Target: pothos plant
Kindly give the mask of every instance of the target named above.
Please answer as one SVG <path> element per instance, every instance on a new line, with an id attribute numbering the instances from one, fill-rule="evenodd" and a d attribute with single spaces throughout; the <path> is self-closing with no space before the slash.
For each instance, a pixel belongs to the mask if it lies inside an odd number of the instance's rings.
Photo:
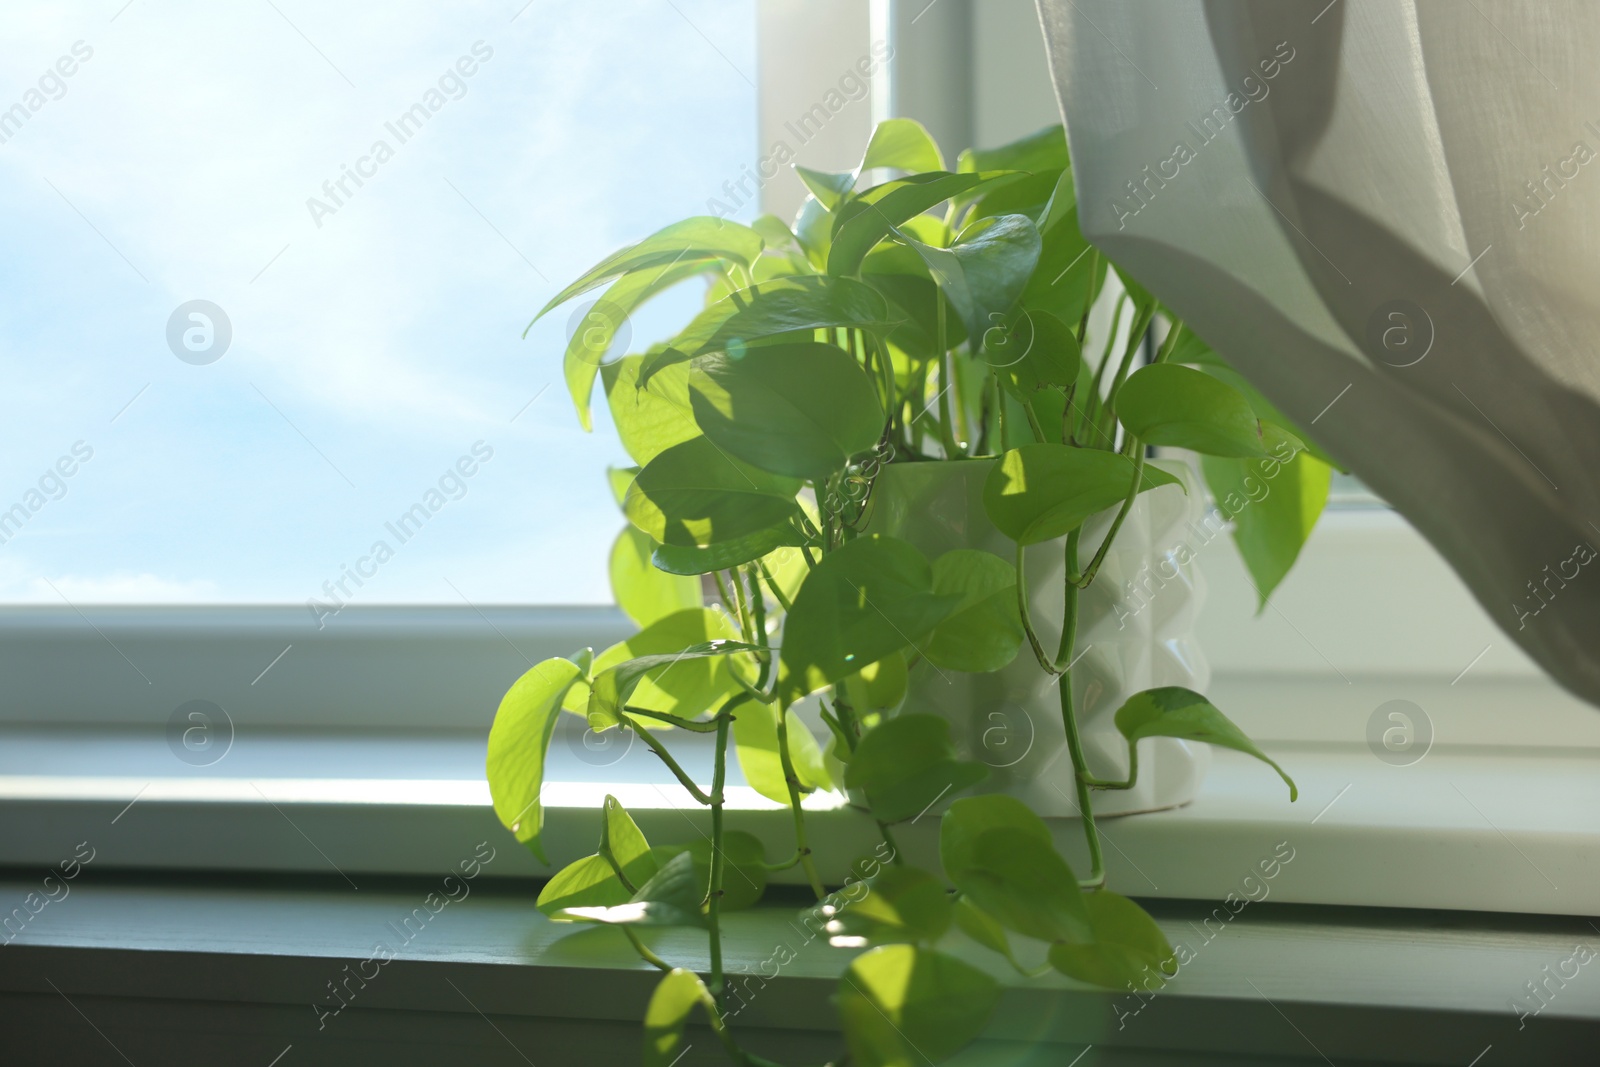
<path id="1" fill-rule="evenodd" d="M 540 662 L 506 693 L 490 733 L 487 769 L 497 815 L 542 860 L 540 792 L 547 748 L 562 711 L 585 717 L 592 731 L 632 731 L 709 813 L 709 839 L 693 846 L 651 846 L 622 805 L 607 797 L 597 852 L 568 865 L 543 887 L 537 906 L 554 921 L 613 925 L 663 977 L 646 1011 L 644 1062 L 668 1066 L 679 1054 L 688 1017 L 699 1006 L 736 1063 L 759 1063 L 730 1026 L 721 933 L 724 912 L 756 903 L 773 872 L 799 867 L 837 935 L 868 948 L 850 963 L 836 998 L 849 1061 L 861 1067 L 947 1057 L 982 1031 L 1000 991 L 993 976 L 936 947 L 952 925 L 1024 971 L 1022 937 L 1046 966 L 1100 987 L 1157 986 L 1176 966 L 1172 948 L 1142 907 L 1105 887 L 1093 793 L 1133 787 L 1140 739 L 1161 736 L 1211 742 L 1272 762 L 1202 694 L 1172 686 L 1137 693 L 1114 716 L 1130 755 L 1126 780 L 1096 778 L 1086 763 L 1071 685 L 1079 605 L 1139 493 L 1178 480 L 1145 460 L 1151 445 L 1196 451 L 1264 599 L 1294 559 L 1327 494 L 1328 467 L 1270 405 L 1139 284 L 1087 243 L 1079 229 L 1066 141 L 1059 126 L 1000 149 L 963 152 L 952 172 L 921 125 L 892 119 L 878 126 L 856 171 L 834 175 L 796 168 L 811 193 L 795 222 L 690 217 L 608 257 L 555 296 L 539 315 L 609 282 L 565 349 L 564 378 L 586 429 L 595 379 L 601 379 L 618 437 L 638 466 L 611 472 L 611 486 L 627 519 L 609 561 L 615 599 L 641 630 L 613 648 Z M 1081 879 L 1056 849 L 1044 821 L 1019 800 L 996 794 L 957 798 L 941 815 L 938 872 L 909 867 L 891 828 L 984 779 L 987 768 L 959 758 L 944 719 L 904 706 L 908 670 L 996 671 L 1024 653 L 1056 682 L 1090 865 Z M 983 500 L 990 520 L 1018 546 L 1013 560 L 965 548 L 930 559 L 910 543 L 867 530 L 876 478 L 886 464 L 978 459 L 990 464 Z M 881 829 L 889 859 L 859 899 L 829 898 L 808 844 L 805 796 L 836 789 Z M 644 300 L 692 278 L 707 282 L 705 308 L 672 339 L 610 360 L 618 328 Z M 763 841 L 723 824 L 729 750 L 755 791 L 791 809 L 793 842 L 778 859 Z M 1066 562 L 1059 646 L 1047 650 L 1029 613 L 1022 549 L 1059 541 Z M 678 969 L 649 949 L 640 931 L 663 924 L 703 927 L 709 939 L 709 973 Z M 671 737 L 711 735 L 711 780 L 698 782 L 673 755 Z M 1112 271 L 1121 283 L 1107 327 L 1091 337 L 1090 313 Z M 1115 508 L 1109 532 L 1091 552 L 1080 551 L 1085 520 Z M 814 698 L 832 761 L 795 709 Z M 1162 340 L 1146 366 L 1133 368 L 1153 334 Z M 1274 492 L 1260 497 L 1249 486 L 1270 477 Z M 864 176 L 899 174 L 862 189 Z"/>

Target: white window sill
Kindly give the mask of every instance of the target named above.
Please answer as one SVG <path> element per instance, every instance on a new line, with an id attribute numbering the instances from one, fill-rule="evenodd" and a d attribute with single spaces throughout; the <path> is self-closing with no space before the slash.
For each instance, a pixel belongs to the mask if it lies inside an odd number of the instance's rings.
<path id="1" fill-rule="evenodd" d="M 1268 747 L 1298 780 L 1302 799 L 1291 806 L 1281 781 L 1249 758 L 1220 750 L 1199 800 L 1179 810 L 1102 820 L 1111 885 L 1133 896 L 1213 900 L 1247 892 L 1242 881 L 1284 841 L 1297 857 L 1269 887 L 1271 899 L 1281 902 L 1589 915 L 1600 905 L 1600 760 L 1593 752 L 1523 754 L 1473 749 L 1437 749 L 1409 768 L 1385 766 L 1365 750 L 1313 742 L 1286 742 Z M 67 731 L 11 728 L 0 735 L 0 865 L 50 867 L 86 839 L 97 851 L 97 867 L 337 872 L 359 883 L 361 875 L 426 873 L 448 869 L 470 844 L 488 839 L 501 849 L 496 876 L 549 874 L 498 825 L 482 777 L 482 734 L 391 734 L 383 737 L 282 734 L 241 743 L 234 757 L 178 778 L 162 736 L 127 732 L 86 743 Z M 609 791 L 619 797 L 654 842 L 686 841 L 708 830 L 706 812 L 687 799 L 642 745 L 603 769 L 581 763 L 557 736 L 546 791 L 546 847 L 558 864 L 594 851 L 600 799 Z M 875 847 L 875 827 L 859 814 L 819 796 L 809 820 L 813 846 L 826 878 L 841 882 L 850 863 Z M 735 769 L 729 793 L 729 826 L 762 835 L 775 857 L 792 841 L 787 813 L 739 783 Z M 937 817 L 895 829 L 913 863 L 936 866 Z M 1083 866 L 1081 833 L 1075 819 L 1053 820 L 1059 844 L 1076 866 Z M 692 773 L 708 761 L 691 753 L 685 763 Z"/>

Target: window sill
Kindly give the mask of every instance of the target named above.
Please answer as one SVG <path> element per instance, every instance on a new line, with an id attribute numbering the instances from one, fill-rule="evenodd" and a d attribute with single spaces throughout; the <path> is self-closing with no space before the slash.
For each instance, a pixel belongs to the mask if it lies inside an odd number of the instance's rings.
<path id="1" fill-rule="evenodd" d="M 553 925 L 530 907 L 530 886 L 480 879 L 403 938 L 395 930 L 443 878 L 373 880 L 356 893 L 336 878 L 280 880 L 268 886 L 212 877 L 205 882 L 109 874 L 95 861 L 63 900 L 46 907 L 0 955 L 0 1005 L 8 1021 L 7 1049 L 22 1062 L 119 1062 L 108 1043 L 131 1062 L 283 1064 L 541 1064 L 637 1062 L 642 1011 L 657 978 L 613 931 Z M 1592 935 L 1582 920 L 1380 912 L 1258 904 L 1206 925 L 1214 905 L 1157 901 L 1150 906 L 1171 940 L 1194 953 L 1167 990 L 1153 997 L 1107 996 L 1052 974 L 1029 982 L 994 967 L 996 958 L 952 933 L 943 947 L 994 973 L 1008 986 L 986 1038 L 959 1062 L 1065 1063 L 1094 1046 L 1084 1063 L 1202 1065 L 1249 1063 L 1574 1064 L 1591 1062 L 1600 991 L 1592 975 L 1558 988 L 1540 1015 L 1519 1020 L 1511 1002 Z M 753 1050 L 788 1061 L 822 1061 L 838 1047 L 830 995 L 851 952 L 805 934 L 802 895 L 787 890 L 784 898 L 727 918 L 726 954 L 730 973 L 779 971 L 768 990 L 752 979 L 734 1025 Z M 645 933 L 658 953 L 704 971 L 708 964 L 703 933 L 663 928 Z M 683 1067 L 725 1062 L 709 1031 L 694 1030 Z M 38 887 L 32 875 L 0 879 L 0 901 L 18 899 Z M 367 964 L 380 940 L 396 954 L 388 965 Z M 336 1014 L 330 985 L 340 983 L 348 1004 Z M 515 858 L 503 848 L 485 871 Z"/>
<path id="2" fill-rule="evenodd" d="M 1291 806 L 1279 779 L 1246 756 L 1219 750 L 1199 800 L 1183 809 L 1102 820 L 1112 887 L 1139 897 L 1221 900 L 1284 841 L 1297 857 L 1268 888 L 1274 902 L 1592 915 L 1600 882 L 1600 758 L 1595 754 L 1438 747 L 1415 766 L 1400 768 L 1379 763 L 1365 750 L 1311 741 L 1266 746 L 1296 776 L 1302 799 Z M 482 734 L 388 734 L 380 737 L 285 733 L 241 743 L 235 756 L 178 777 L 163 738 L 146 732 L 104 733 L 87 743 L 74 731 L 11 727 L 0 732 L 0 866 L 50 867 L 86 840 L 96 851 L 95 867 L 332 873 L 360 883 L 363 876 L 447 871 L 480 840 L 501 849 L 494 876 L 550 874 L 531 855 L 514 847 L 494 816 L 482 776 Z M 708 830 L 708 816 L 673 784 L 643 745 L 604 768 L 588 765 L 557 736 L 546 785 L 546 848 L 559 864 L 592 852 L 598 836 L 598 807 L 606 792 L 617 796 L 656 843 L 692 840 Z M 810 820 L 813 847 L 825 878 L 841 883 L 851 862 L 871 852 L 878 839 L 869 819 L 818 796 Z M 729 828 L 753 831 L 781 851 L 793 839 L 785 811 L 734 780 L 729 788 Z M 937 817 L 895 829 L 912 863 L 936 866 Z M 1076 866 L 1085 866 L 1077 823 L 1052 819 L 1059 846 Z M 691 751 L 684 762 L 693 774 L 701 762 Z"/>

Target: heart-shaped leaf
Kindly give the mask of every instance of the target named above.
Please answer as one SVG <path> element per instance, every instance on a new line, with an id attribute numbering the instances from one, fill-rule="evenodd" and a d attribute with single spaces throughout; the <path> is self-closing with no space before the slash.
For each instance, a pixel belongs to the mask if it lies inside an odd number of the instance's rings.
<path id="1" fill-rule="evenodd" d="M 736 709 L 733 728 L 738 762 L 748 784 L 764 797 L 786 806 L 791 802 L 778 743 L 777 717 L 785 714 L 790 759 L 802 790 L 829 789 L 833 783 L 826 769 L 818 744 L 806 724 L 796 715 L 773 704 L 748 702 Z"/>
<path id="2" fill-rule="evenodd" d="M 695 359 L 690 376 L 690 398 L 697 423 L 710 441 L 736 458 L 770 473 L 819 481 L 877 443 L 884 430 L 884 413 L 873 381 L 852 356 L 834 345 L 807 342 L 750 348 L 739 355 L 720 353 Z"/>
<path id="3" fill-rule="evenodd" d="M 566 693 L 581 677 L 580 668 L 570 660 L 555 658 L 538 663 L 515 682 L 500 703 L 489 735 L 486 770 L 496 816 L 543 862 L 548 862 L 538 839 L 543 821 L 540 793 L 549 742 Z"/>
<path id="4" fill-rule="evenodd" d="M 655 566 L 652 557 L 657 545 L 647 534 L 630 525 L 620 532 L 611 552 L 608 569 L 613 596 L 618 606 L 638 625 L 643 627 L 677 611 L 700 607 L 702 600 L 699 579 L 668 573 Z"/>
<path id="5" fill-rule="evenodd" d="M 668 448 L 650 461 L 638 475 L 626 496 L 624 510 L 632 523 L 663 545 L 702 547 L 730 541 L 783 524 L 800 513 L 794 498 L 800 487 L 799 480 L 775 475 L 743 463 L 703 436 Z"/>
<path id="6" fill-rule="evenodd" d="M 710 1017 L 718 1014 L 715 1001 L 701 979 L 691 971 L 675 968 L 665 975 L 653 993 L 645 1014 L 642 1067 L 672 1067 L 680 1061 L 687 1050 L 684 1046 L 684 1031 L 693 1009 L 698 1006 Z"/>
<path id="7" fill-rule="evenodd" d="M 951 899 L 941 881 L 929 872 L 911 866 L 889 866 L 864 884 L 868 891 L 863 898 L 843 905 L 829 929 L 830 934 L 865 938 L 875 943 L 936 941 L 949 929 L 952 919 Z"/>
<path id="8" fill-rule="evenodd" d="M 864 794 L 875 818 L 888 824 L 918 817 L 940 800 L 987 778 L 988 768 L 982 764 L 960 760 L 951 742 L 948 722 L 936 715 L 908 714 L 886 721 L 867 733 L 860 741 L 848 764 L 845 785 Z"/>
<path id="9" fill-rule="evenodd" d="M 675 223 L 605 258 L 551 299 L 539 312 L 534 321 L 562 303 L 622 274 L 677 263 L 710 259 L 723 259 L 749 266 L 761 252 L 764 242 L 755 230 L 730 220 L 709 216 L 696 216 Z"/>
<path id="10" fill-rule="evenodd" d="M 734 293 L 707 308 L 673 340 L 673 348 L 691 357 L 719 351 L 742 352 L 765 339 L 817 329 L 840 328 L 886 329 L 894 324 L 884 298 L 863 282 L 841 277 L 795 276 L 768 281 Z"/>
<path id="11" fill-rule="evenodd" d="M 648 673 L 637 683 L 627 701 L 630 705 L 693 719 L 739 689 L 737 682 L 728 675 L 735 666 L 724 658 L 685 658 Z M 599 675 L 627 661 L 649 656 L 677 656 L 683 649 L 720 641 L 737 640 L 740 632 L 729 616 L 717 609 L 696 607 L 665 616 L 625 641 L 609 647 L 593 659 L 591 677 Z M 573 693 L 584 690 L 582 702 L 567 701 L 567 708 L 581 714 L 589 708 L 589 686 L 574 686 Z"/>
<path id="12" fill-rule="evenodd" d="M 1264 454 L 1260 424 L 1246 396 L 1206 373 L 1185 366 L 1165 363 L 1143 367 L 1129 377 L 1114 397 L 1115 413 L 1126 428 L 1146 444 L 1180 447 L 1210 455 L 1230 457 L 1258 457 Z"/>
<path id="13" fill-rule="evenodd" d="M 841 979 L 836 1000 L 853 1067 L 915 1067 L 944 1060 L 975 1039 L 987 1025 L 1000 996 L 999 984 L 987 974 L 947 954 L 908 945 L 890 945 L 873 949 L 857 957 Z"/>
<path id="14" fill-rule="evenodd" d="M 941 819 L 940 854 L 947 875 L 981 910 L 1011 930 L 1047 941 L 1086 940 L 1091 930 L 1075 874 L 1054 847 L 1048 828 L 1036 814 L 1018 799 L 1001 795 L 984 795 L 957 800 Z"/>
<path id="15" fill-rule="evenodd" d="M 701 909 L 704 901 L 704 883 L 698 878 L 694 858 L 686 851 L 672 858 L 624 904 L 607 907 L 567 907 L 551 917 L 560 920 L 615 925 L 685 925 L 706 928 L 708 923 Z"/>
<path id="16" fill-rule="evenodd" d="M 1147 737 L 1164 736 L 1204 742 L 1229 748 L 1252 756 L 1270 765 L 1289 786 L 1291 802 L 1297 799 L 1297 786 L 1278 764 L 1267 756 L 1230 720 L 1201 694 L 1183 687 L 1169 686 L 1145 690 L 1128 699 L 1115 714 L 1116 727 L 1127 740 L 1131 751 L 1138 741 Z"/>
<path id="17" fill-rule="evenodd" d="M 969 549 L 956 549 L 942 555 L 933 563 L 933 584 L 935 593 L 961 597 L 955 609 L 935 627 L 923 649 L 929 662 L 943 669 L 977 673 L 1000 670 L 1016 656 L 1024 637 L 1018 605 L 1015 567 L 991 553 Z"/>
<path id="18" fill-rule="evenodd" d="M 609 406 L 618 437 L 629 456 L 639 465 L 647 464 L 668 448 L 700 437 L 700 432 L 694 420 L 688 394 L 688 368 L 686 364 L 665 368 L 652 377 L 646 388 L 637 383 L 647 356 L 629 356 L 602 369 Z"/>
<path id="19" fill-rule="evenodd" d="M 778 691 L 784 705 L 904 648 L 917 646 L 960 600 L 932 592 L 932 570 L 923 554 L 909 543 L 877 534 L 855 538 L 826 555 L 808 575 L 785 621 Z"/>
<path id="20" fill-rule="evenodd" d="M 1268 598 L 1290 570 L 1326 504 L 1331 482 L 1332 468 L 1306 451 L 1268 444 L 1268 459 L 1232 459 L 1202 456 L 1202 471 L 1219 510 L 1233 521 L 1232 537 L 1258 591 L 1258 610 L 1264 610 Z M 1277 436 L 1278 428 L 1263 422 L 1264 438 Z"/>
<path id="21" fill-rule="evenodd" d="M 590 728 L 597 731 L 620 725 L 623 708 L 640 682 L 653 673 L 661 680 L 675 668 L 687 662 L 725 656 L 734 652 L 761 650 L 759 646 L 737 641 L 718 639 L 670 653 L 645 656 L 625 661 L 596 675 L 592 682 L 587 714 Z"/>
<path id="22" fill-rule="evenodd" d="M 781 523 L 743 536 L 704 547 L 694 546 L 657 545 L 651 559 L 658 569 L 677 575 L 701 575 L 738 566 L 766 556 L 786 547 L 797 550 L 795 558 L 799 563 L 798 546 L 807 543 L 794 521 L 786 520 Z"/>
<path id="23" fill-rule="evenodd" d="M 1170 943 L 1151 917 L 1133 901 L 1104 889 L 1085 895 L 1084 901 L 1092 929 L 1092 938 L 1084 943 L 1059 943 L 1052 946 L 1048 954 L 1051 965 L 1064 974 L 1109 989 L 1157 989 L 1176 973 L 1177 961 Z"/>
<path id="24" fill-rule="evenodd" d="M 1135 469 L 1134 461 L 1119 453 L 1048 443 L 1027 444 L 1005 453 L 991 471 L 984 488 L 985 507 L 991 521 L 1008 536 L 1023 545 L 1053 540 L 1066 534 L 1094 515 L 1120 503 L 1127 494 Z M 1140 492 L 1162 485 L 1181 484 L 1173 475 L 1147 464 L 1142 471 Z"/>
<path id="25" fill-rule="evenodd" d="M 934 172 L 892 181 L 865 191 L 845 202 L 838 212 L 827 257 L 828 274 L 838 278 L 856 274 L 868 252 L 901 224 L 951 197 L 973 190 L 988 181 L 991 176 Z"/>

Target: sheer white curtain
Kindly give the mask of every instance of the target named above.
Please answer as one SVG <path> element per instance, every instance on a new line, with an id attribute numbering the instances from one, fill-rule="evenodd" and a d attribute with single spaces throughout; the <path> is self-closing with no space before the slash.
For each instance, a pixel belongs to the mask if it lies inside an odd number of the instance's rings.
<path id="1" fill-rule="evenodd" d="M 1600 697 L 1600 355 L 1600 3 L 1404 0 L 1039 0 L 1053 72 L 1068 127 L 1084 232 L 1114 260 L 1126 266 L 1297 422 L 1401 511 L 1445 556 L 1500 625 L 1559 681 L 1593 703 Z"/>

